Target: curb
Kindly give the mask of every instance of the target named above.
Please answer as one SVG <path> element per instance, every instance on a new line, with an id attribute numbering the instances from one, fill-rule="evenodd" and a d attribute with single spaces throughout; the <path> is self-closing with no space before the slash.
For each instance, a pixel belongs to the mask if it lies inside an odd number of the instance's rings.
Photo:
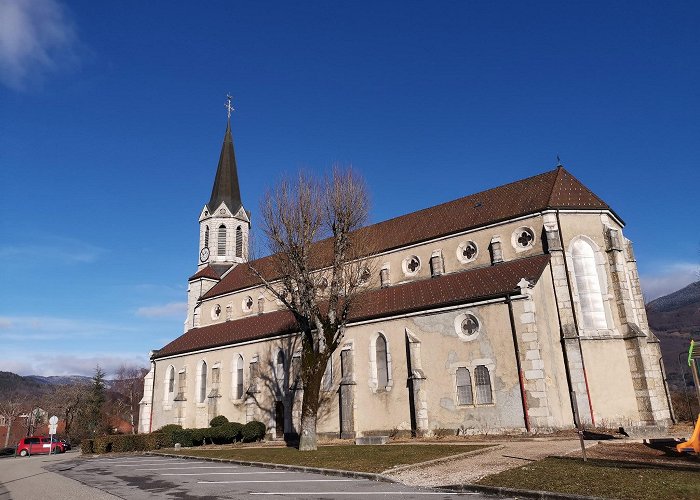
<path id="1" fill-rule="evenodd" d="M 358 479 L 367 479 L 376 481 L 402 484 L 398 481 L 382 474 L 319 468 L 281 464 L 276 464 L 261 462 L 243 461 L 232 459 L 228 459 L 182 455 L 167 453 L 160 453 L 148 452 L 144 455 L 161 456 L 185 459 L 193 459 L 213 462 L 230 463 L 238 465 L 290 471 L 297 472 L 317 473 L 329 476 L 337 476 Z"/>
<path id="2" fill-rule="evenodd" d="M 472 484 L 460 484 L 435 487 L 432 488 L 439 491 L 481 493 L 499 497 L 536 499 L 537 500 L 607 500 L 606 498 L 559 493 L 543 491 L 524 490 L 501 487 L 487 486 Z"/>

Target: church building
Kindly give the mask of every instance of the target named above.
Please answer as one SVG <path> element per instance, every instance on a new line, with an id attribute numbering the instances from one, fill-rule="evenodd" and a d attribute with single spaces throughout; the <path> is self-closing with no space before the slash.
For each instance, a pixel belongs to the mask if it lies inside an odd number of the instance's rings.
<path id="1" fill-rule="evenodd" d="M 667 426 L 672 420 L 659 342 L 648 326 L 632 243 L 625 237 L 622 217 L 560 165 L 553 170 L 359 229 L 373 243 L 372 272 L 350 318 L 343 340 L 326 369 L 322 385 L 323 403 L 318 426 L 319 435 L 347 438 L 403 431 L 425 436 L 441 428 L 463 433 L 538 432 L 571 428 L 580 423 L 587 426 L 624 427 Z M 189 278 L 187 315 L 183 334 L 151 354 L 151 368 L 146 377 L 138 430 L 145 433 L 171 423 L 191 428 L 208 426 L 213 416 L 224 415 L 232 422 L 263 421 L 273 439 L 298 432 L 303 386 L 299 380 L 300 346 L 293 316 L 258 280 L 247 265 L 251 215 L 243 206 L 229 120 L 210 197 L 199 214 L 199 243 L 196 272 Z M 265 267 L 265 257 L 252 263 L 259 269 Z"/>

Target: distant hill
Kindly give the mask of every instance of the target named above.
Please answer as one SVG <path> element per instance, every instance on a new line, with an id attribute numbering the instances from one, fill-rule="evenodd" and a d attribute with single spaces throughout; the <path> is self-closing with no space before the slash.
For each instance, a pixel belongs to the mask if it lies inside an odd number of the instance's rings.
<path id="1" fill-rule="evenodd" d="M 650 327 L 660 340 L 666 373 L 669 385 L 680 387 L 691 384 L 692 377 L 687 370 L 684 353 L 688 351 L 691 338 L 700 341 L 700 280 L 687 286 L 682 289 L 649 302 L 646 307 Z M 684 382 L 682 374 L 685 370 L 687 379 Z"/>
<path id="2" fill-rule="evenodd" d="M 92 381 L 91 377 L 75 375 L 69 376 L 38 376 L 34 375 L 26 376 L 21 376 L 11 372 L 0 371 L 0 398 L 13 393 L 37 395 L 51 391 L 52 386 L 61 385 L 88 384 Z M 108 389 L 112 381 L 105 381 Z"/>

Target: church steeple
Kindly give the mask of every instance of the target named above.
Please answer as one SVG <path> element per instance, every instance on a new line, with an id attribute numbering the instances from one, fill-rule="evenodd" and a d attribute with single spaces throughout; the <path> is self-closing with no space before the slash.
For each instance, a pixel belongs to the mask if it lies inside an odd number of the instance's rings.
<path id="1" fill-rule="evenodd" d="M 216 174 L 210 199 L 207 205 L 210 212 L 214 211 L 224 202 L 231 214 L 236 214 L 242 206 L 235 155 L 234 150 L 229 117 L 220 155 Z"/>

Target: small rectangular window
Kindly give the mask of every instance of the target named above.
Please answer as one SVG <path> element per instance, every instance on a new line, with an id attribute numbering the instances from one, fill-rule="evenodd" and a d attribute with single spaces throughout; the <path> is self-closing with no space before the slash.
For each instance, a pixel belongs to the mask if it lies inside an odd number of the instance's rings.
<path id="1" fill-rule="evenodd" d="M 219 367 L 215 367 L 213 368 L 212 369 L 212 384 L 218 384 L 220 381 L 220 369 Z"/>

